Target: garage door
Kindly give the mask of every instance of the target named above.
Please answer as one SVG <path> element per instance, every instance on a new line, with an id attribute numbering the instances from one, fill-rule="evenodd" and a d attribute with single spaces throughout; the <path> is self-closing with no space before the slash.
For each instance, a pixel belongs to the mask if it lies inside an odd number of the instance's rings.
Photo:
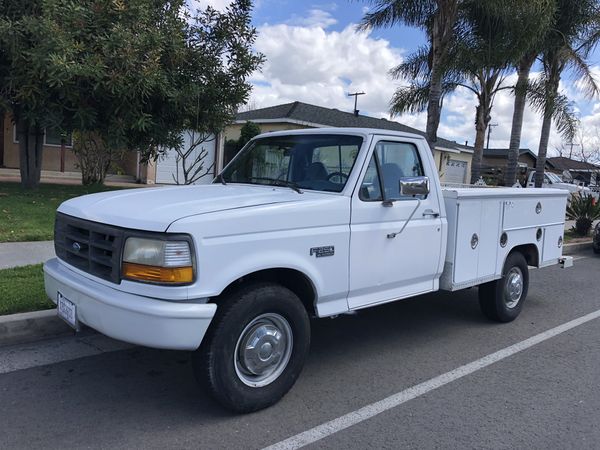
<path id="1" fill-rule="evenodd" d="M 446 168 L 444 176 L 444 182 L 451 183 L 461 183 L 461 184 L 466 182 L 467 168 L 467 162 L 463 161 L 449 159 L 446 164 Z"/>
<path id="2" fill-rule="evenodd" d="M 184 184 L 183 163 L 177 152 L 173 149 L 167 149 L 159 159 L 156 164 L 156 183 L 161 184 Z M 203 170 L 202 168 L 201 173 L 205 172 L 207 168 L 213 166 L 215 158 L 216 141 L 214 138 L 199 145 L 190 155 L 186 161 L 186 167 L 190 167 L 193 161 L 200 155 L 202 151 L 206 151 L 206 156 L 202 160 Z M 191 143 L 194 139 L 198 140 L 198 133 L 184 132 L 184 149 L 190 148 Z M 213 179 L 213 175 L 214 171 L 211 169 L 210 173 L 197 181 L 193 184 L 209 184 Z"/>

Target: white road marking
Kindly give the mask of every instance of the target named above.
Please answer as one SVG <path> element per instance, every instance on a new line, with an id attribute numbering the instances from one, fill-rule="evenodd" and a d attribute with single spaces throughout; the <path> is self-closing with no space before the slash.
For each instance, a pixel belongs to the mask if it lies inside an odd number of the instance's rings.
<path id="1" fill-rule="evenodd" d="M 338 432 L 369 419 L 409 401 L 491 365 L 581 325 L 596 319 L 600 318 L 600 310 L 591 313 L 563 324 L 493 353 L 424 382 L 392 395 L 386 398 L 322 424 L 284 440 L 265 448 L 264 450 L 284 450 L 297 449 L 318 441 Z"/>
<path id="2" fill-rule="evenodd" d="M 85 357 L 97 355 L 108 352 L 126 349 L 132 347 L 132 345 L 111 339 L 99 333 L 80 337 L 64 337 L 26 344 L 14 345 L 0 348 L 0 374 L 3 374 L 25 369 L 62 362 Z"/>

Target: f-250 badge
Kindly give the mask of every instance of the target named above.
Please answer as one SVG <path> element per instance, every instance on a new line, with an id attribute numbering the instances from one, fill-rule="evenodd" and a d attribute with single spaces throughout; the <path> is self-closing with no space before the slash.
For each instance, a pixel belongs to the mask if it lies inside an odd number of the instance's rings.
<path id="1" fill-rule="evenodd" d="M 333 256 L 334 254 L 334 246 L 325 246 L 321 247 L 314 247 L 310 249 L 310 256 L 314 255 L 318 258 L 320 257 Z"/>

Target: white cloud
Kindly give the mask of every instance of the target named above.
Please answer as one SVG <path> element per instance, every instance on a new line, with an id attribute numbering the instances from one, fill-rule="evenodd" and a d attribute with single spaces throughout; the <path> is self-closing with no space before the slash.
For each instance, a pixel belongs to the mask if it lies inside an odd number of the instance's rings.
<path id="1" fill-rule="evenodd" d="M 298 100 L 323 106 L 352 111 L 353 107 L 353 99 L 346 96 L 348 92 L 363 91 L 368 94 L 359 98 L 359 109 L 377 117 L 388 117 L 388 103 L 395 89 L 394 83 L 388 76 L 388 70 L 401 62 L 401 50 L 392 48 L 387 40 L 374 39 L 366 32 L 357 32 L 354 25 L 350 25 L 341 31 L 327 31 L 322 27 L 304 27 L 286 24 L 266 25 L 259 28 L 259 36 L 256 43 L 256 49 L 266 55 L 266 61 L 261 72 L 252 77 L 255 84 L 251 102 L 259 107 Z"/>
<path id="2" fill-rule="evenodd" d="M 306 17 L 294 15 L 291 19 L 286 22 L 289 25 L 310 28 L 320 28 L 325 29 L 337 23 L 337 21 L 330 12 L 319 8 L 313 8 L 308 11 L 308 16 Z"/>
<path id="3" fill-rule="evenodd" d="M 192 11 L 198 10 L 204 10 L 208 5 L 216 9 L 221 11 L 223 10 L 232 3 L 232 0 L 188 0 L 188 5 Z"/>

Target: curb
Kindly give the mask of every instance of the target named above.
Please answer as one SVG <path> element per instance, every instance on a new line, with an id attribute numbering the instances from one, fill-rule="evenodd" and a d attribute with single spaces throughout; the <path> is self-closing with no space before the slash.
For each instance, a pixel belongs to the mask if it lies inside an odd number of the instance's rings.
<path id="1" fill-rule="evenodd" d="M 65 323 L 56 315 L 56 308 L 50 310 L 38 311 L 0 316 L 0 346 L 4 346 L 29 342 L 74 333 L 74 330 Z"/>
<path id="2" fill-rule="evenodd" d="M 571 255 L 587 251 L 591 252 L 592 248 L 592 240 L 584 242 L 567 244 L 563 245 L 563 255 Z"/>

